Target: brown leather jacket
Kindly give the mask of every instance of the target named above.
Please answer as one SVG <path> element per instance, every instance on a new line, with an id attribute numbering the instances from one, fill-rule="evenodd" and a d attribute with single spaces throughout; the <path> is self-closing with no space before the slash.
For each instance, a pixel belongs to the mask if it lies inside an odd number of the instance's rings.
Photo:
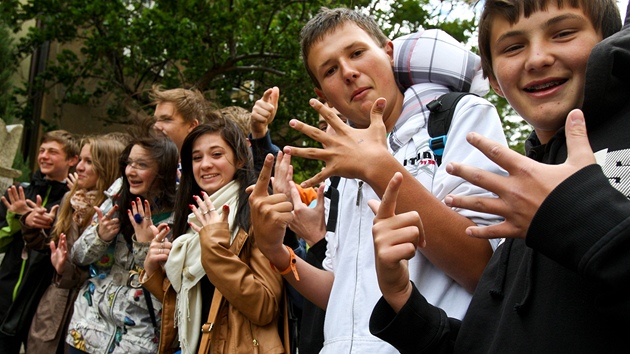
<path id="1" fill-rule="evenodd" d="M 224 295 L 213 331 L 210 353 L 285 353 L 284 347 L 278 332 L 278 320 L 282 302 L 283 285 L 281 276 L 271 268 L 269 262 L 244 230 L 240 230 L 233 243 L 229 245 L 230 235 L 227 223 L 219 223 L 206 226 L 200 231 L 201 255 L 201 262 L 211 283 Z M 157 297 L 163 299 L 161 335 L 159 349 L 159 353 L 172 353 L 177 336 L 174 327 L 174 315 L 176 299 L 176 293 L 163 272 L 155 272 L 149 279 L 144 279 L 143 286 Z"/>

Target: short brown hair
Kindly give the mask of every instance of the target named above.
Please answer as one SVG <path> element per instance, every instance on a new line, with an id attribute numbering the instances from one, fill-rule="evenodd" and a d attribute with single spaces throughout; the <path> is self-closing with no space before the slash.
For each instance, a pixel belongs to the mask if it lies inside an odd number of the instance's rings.
<path id="1" fill-rule="evenodd" d="M 190 123 L 196 120 L 201 124 L 204 123 L 205 112 L 215 108 L 211 102 L 205 99 L 204 95 L 198 89 L 189 89 L 179 88 L 164 90 L 159 85 L 154 85 L 149 95 L 153 105 L 165 102 L 170 102 L 174 104 L 177 111 L 183 118 L 186 123 Z"/>
<path id="2" fill-rule="evenodd" d="M 70 159 L 79 155 L 80 151 L 79 143 L 76 137 L 71 133 L 65 130 L 53 130 L 45 133 L 43 137 L 40 145 L 44 143 L 53 141 L 58 143 L 62 146 L 63 150 L 66 155 L 66 160 Z"/>
<path id="3" fill-rule="evenodd" d="M 333 9 L 322 7 L 316 15 L 310 20 L 306 24 L 301 31 L 301 47 L 302 57 L 305 68 L 311 79 L 317 88 L 322 88 L 308 65 L 308 57 L 311 47 L 316 43 L 322 40 L 324 36 L 332 32 L 342 25 L 348 22 L 352 22 L 362 29 L 372 37 L 376 43 L 383 47 L 389 42 L 389 38 L 384 34 L 376 22 L 369 16 L 357 11 L 342 7 Z"/>
<path id="4" fill-rule="evenodd" d="M 500 17 L 505 19 L 511 24 L 515 24 L 519 19 L 522 13 L 526 18 L 538 11 L 545 11 L 549 3 L 555 1 L 557 6 L 561 8 L 564 6 L 580 9 L 589 17 L 596 31 L 601 31 L 603 39 L 617 32 L 621 27 L 621 20 L 618 8 L 614 0 L 486 0 L 482 14 L 479 23 L 479 33 L 478 42 L 484 76 L 494 78 L 494 74 L 492 68 L 491 37 L 492 25 L 495 18 Z"/>
<path id="5" fill-rule="evenodd" d="M 239 106 L 227 106 L 219 110 L 223 117 L 229 119 L 235 123 L 247 137 L 250 134 L 251 130 L 250 124 L 251 120 L 251 112 L 244 108 Z"/>

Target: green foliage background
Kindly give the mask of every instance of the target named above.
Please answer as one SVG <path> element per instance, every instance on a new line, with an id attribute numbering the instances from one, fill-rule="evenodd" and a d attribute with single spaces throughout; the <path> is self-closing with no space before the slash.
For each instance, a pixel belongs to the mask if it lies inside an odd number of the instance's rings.
<path id="1" fill-rule="evenodd" d="M 221 106 L 238 105 L 249 109 L 268 87 L 279 86 L 281 94 L 281 103 L 272 128 L 272 139 L 276 145 L 317 146 L 314 142 L 288 127 L 288 121 L 293 117 L 314 125 L 318 116 L 306 103 L 315 95 L 300 58 L 299 33 L 303 25 L 322 6 L 333 7 L 344 6 L 358 8 L 374 16 L 392 39 L 420 28 L 441 28 L 465 43 L 475 31 L 474 20 L 449 19 L 444 10 L 445 3 L 460 3 L 464 0 L 444 0 L 437 6 L 426 0 L 381 1 L 361 0 L 332 1 L 246 0 L 55 0 L 3 0 L 0 4 L 0 18 L 14 34 L 36 19 L 41 26 L 31 26 L 26 36 L 20 37 L 14 49 L 8 50 L 8 60 L 15 63 L 28 57 L 35 49 L 48 42 L 66 45 L 56 57 L 50 57 L 46 68 L 34 82 L 15 83 L 11 88 L 0 87 L 15 104 L 10 115 L 29 125 L 32 108 L 29 93 L 62 88 L 63 96 L 55 103 L 58 108 L 52 116 L 43 117 L 46 129 L 63 127 L 64 109 L 68 105 L 107 105 L 107 114 L 87 118 L 102 125 L 116 123 L 131 124 L 137 119 L 151 113 L 147 91 L 155 83 L 167 88 L 182 87 L 196 87 Z M 311 176 L 323 166 L 318 161 L 296 161 L 296 179 L 301 180 Z M 496 103 L 502 116 L 510 115 L 507 104 L 495 95 L 491 100 Z M 26 97 L 19 105 L 14 97 Z M 508 128 L 519 129 L 520 123 Z M 0 96 L 0 110 L 4 101 Z"/>

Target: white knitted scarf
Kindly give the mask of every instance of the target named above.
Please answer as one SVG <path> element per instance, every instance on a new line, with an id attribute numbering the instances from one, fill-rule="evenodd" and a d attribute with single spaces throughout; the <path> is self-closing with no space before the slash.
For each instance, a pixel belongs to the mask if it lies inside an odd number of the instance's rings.
<path id="1" fill-rule="evenodd" d="M 202 324 L 202 304 L 201 289 L 199 282 L 206 274 L 201 263 L 201 249 L 198 233 L 189 228 L 187 233 L 176 238 L 173 242 L 172 248 L 165 266 L 166 275 L 177 293 L 177 298 L 175 310 L 175 325 L 178 329 L 180 344 L 183 354 L 195 354 Z M 231 207 L 227 224 L 233 227 L 238 204 L 239 182 L 232 181 L 209 197 L 220 216 L 224 205 Z M 188 217 L 188 221 L 201 226 L 192 212 Z M 235 226 L 231 236 L 230 243 L 234 240 L 239 228 Z"/>

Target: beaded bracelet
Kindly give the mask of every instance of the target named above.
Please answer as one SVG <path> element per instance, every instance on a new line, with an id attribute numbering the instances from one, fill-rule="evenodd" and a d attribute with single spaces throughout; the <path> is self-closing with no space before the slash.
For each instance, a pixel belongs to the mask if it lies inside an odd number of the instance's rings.
<path id="1" fill-rule="evenodd" d="M 293 272 L 293 274 L 296 280 L 299 281 L 300 279 L 298 274 L 296 265 L 297 261 L 296 256 L 292 248 L 288 246 L 284 245 L 286 247 L 290 254 L 290 260 L 289 264 L 287 268 L 281 271 L 278 270 L 270 261 L 270 265 L 274 270 L 278 271 L 281 275 L 285 275 L 289 273 L 289 272 Z"/>

